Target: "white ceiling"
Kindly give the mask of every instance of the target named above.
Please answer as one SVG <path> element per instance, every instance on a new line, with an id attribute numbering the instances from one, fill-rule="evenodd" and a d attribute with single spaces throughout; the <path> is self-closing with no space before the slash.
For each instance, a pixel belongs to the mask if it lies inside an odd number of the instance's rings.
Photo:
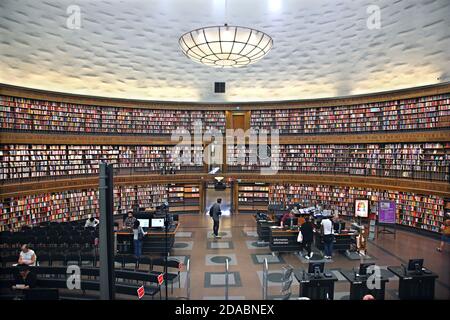
<path id="1" fill-rule="evenodd" d="M 159 100 L 215 102 L 277 100 L 328 97 L 375 92 L 450 81 L 450 0 L 444 0 L 240 0 L 228 0 L 225 19 L 225 0 L 137 0 L 131 1 L 109 0 L 0 0 L 0 82 L 55 91 L 114 97 Z M 204 26 L 224 24 L 252 27 L 268 33 L 274 39 L 274 46 L 267 56 L 255 64 L 240 69 L 217 69 L 198 64 L 185 57 L 178 46 L 178 39 L 183 33 Z M 81 10 L 81 28 L 73 30 L 66 26 L 68 5 L 77 4 Z M 374 4 L 381 8 L 381 28 L 370 30 L 366 23 L 368 18 L 367 7 Z M 227 81 L 227 94 L 213 94 L 213 81 Z"/>

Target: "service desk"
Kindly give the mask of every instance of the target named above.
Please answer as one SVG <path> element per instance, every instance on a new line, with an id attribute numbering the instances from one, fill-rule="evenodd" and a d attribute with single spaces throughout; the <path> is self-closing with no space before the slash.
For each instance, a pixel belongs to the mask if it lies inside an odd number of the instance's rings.
<path id="1" fill-rule="evenodd" d="M 258 237 L 260 241 L 269 242 L 270 238 L 270 227 L 276 225 L 276 223 L 268 217 L 267 220 L 264 220 L 256 219 L 257 227 L 257 231 Z"/>
<path id="2" fill-rule="evenodd" d="M 416 274 L 412 272 L 405 272 L 403 268 L 399 266 L 391 266 L 387 269 L 399 278 L 399 289 L 398 294 L 400 300 L 433 300 L 435 293 L 435 281 L 438 277 L 438 275 L 432 272 L 428 274 L 424 273 L 420 274 Z"/>
<path id="3" fill-rule="evenodd" d="M 298 228 L 290 229 L 286 229 L 278 227 L 269 227 L 269 247 L 271 251 L 276 252 L 296 252 L 302 250 L 302 243 L 297 242 L 298 234 L 299 233 Z"/>
<path id="4" fill-rule="evenodd" d="M 345 271 L 339 271 L 350 283 L 350 300 L 362 300 L 363 297 L 368 294 L 372 295 L 377 300 L 385 300 L 385 288 L 386 282 L 389 282 L 389 279 L 381 276 L 377 279 L 373 279 L 366 276 L 355 276 L 354 271 L 350 270 Z M 372 282 L 379 281 L 379 288 L 369 289 L 368 284 L 368 279 L 371 287 L 376 285 Z"/>
<path id="5" fill-rule="evenodd" d="M 326 277 L 322 274 L 320 278 L 316 278 L 311 274 L 305 273 L 300 269 L 294 270 L 294 275 L 296 279 L 300 284 L 299 289 L 299 297 L 307 297 L 313 300 L 334 300 L 334 285 L 338 280 L 336 276 L 329 271 L 325 271 L 330 273 L 331 277 Z"/>
<path id="6" fill-rule="evenodd" d="M 156 253 L 164 254 L 166 251 L 166 235 L 165 228 L 149 228 L 143 240 L 142 247 L 142 254 Z M 134 254 L 133 236 L 133 232 L 130 230 L 121 230 L 116 232 L 117 238 L 117 245 L 118 253 L 123 254 Z M 167 234 L 167 245 L 168 253 L 172 248 L 175 241 L 175 235 L 179 227 L 179 223 L 178 223 L 169 227 Z"/>
<path id="7" fill-rule="evenodd" d="M 359 234 L 356 232 L 345 232 L 347 233 L 334 234 L 334 237 L 333 250 L 341 252 L 351 249 L 352 245 L 356 245 L 356 236 Z M 315 232 L 314 235 L 314 242 L 316 247 L 320 250 L 324 250 L 324 246 L 323 235 L 319 232 Z"/>

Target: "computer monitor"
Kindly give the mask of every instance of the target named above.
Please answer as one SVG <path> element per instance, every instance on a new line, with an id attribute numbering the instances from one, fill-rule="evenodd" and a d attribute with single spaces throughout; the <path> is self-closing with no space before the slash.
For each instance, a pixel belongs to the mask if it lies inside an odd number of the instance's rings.
<path id="1" fill-rule="evenodd" d="M 374 263 L 361 263 L 359 267 L 359 275 L 363 275 L 361 276 L 367 275 L 367 269 L 371 266 L 376 264 Z"/>
<path id="2" fill-rule="evenodd" d="M 345 222 L 334 222 L 333 225 L 335 233 L 341 233 L 341 231 L 345 229 Z"/>
<path id="3" fill-rule="evenodd" d="M 324 272 L 324 268 L 325 264 L 324 262 L 310 262 L 308 268 L 308 273 L 315 273 L 315 271 L 319 271 L 317 272 L 322 273 Z"/>
<path id="4" fill-rule="evenodd" d="M 149 219 L 145 219 L 141 218 L 140 219 L 136 219 L 140 222 L 140 226 L 143 228 L 148 228 L 149 226 Z"/>
<path id="5" fill-rule="evenodd" d="M 420 272 L 422 270 L 423 266 L 424 259 L 410 259 L 408 263 L 407 271 L 416 271 Z"/>
<path id="6" fill-rule="evenodd" d="M 164 227 L 164 219 L 162 218 L 155 218 L 151 220 L 151 226 L 154 228 L 159 228 Z"/>

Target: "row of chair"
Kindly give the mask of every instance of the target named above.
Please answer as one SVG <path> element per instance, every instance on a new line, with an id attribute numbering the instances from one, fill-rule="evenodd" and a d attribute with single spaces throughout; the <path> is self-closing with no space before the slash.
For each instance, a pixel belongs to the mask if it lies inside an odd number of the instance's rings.
<path id="1" fill-rule="evenodd" d="M 62 266 L 75 265 L 96 267 L 99 263 L 99 256 L 97 252 L 80 251 L 70 252 L 52 251 L 36 253 L 37 261 L 37 265 L 42 266 Z M 133 255 L 115 255 L 114 260 L 116 270 L 117 269 L 142 270 L 153 271 L 157 268 L 164 272 L 165 260 L 163 257 L 158 257 L 142 256 L 138 259 Z M 167 262 L 167 269 L 168 271 L 165 277 L 166 282 L 171 284 L 171 292 L 173 292 L 173 284 L 178 278 L 179 282 L 179 286 L 181 287 L 180 271 L 184 265 L 176 259 L 169 258 Z M 5 256 L 1 256 L 0 260 L 2 267 L 7 267 L 18 262 L 19 253 Z"/>
<path id="2" fill-rule="evenodd" d="M 149 295 L 153 298 L 158 292 L 161 300 L 161 283 L 161 272 L 146 272 L 131 270 L 115 270 L 115 276 L 116 280 L 115 285 L 115 292 L 119 294 L 132 295 L 136 296 L 138 288 L 143 285 L 145 290 L 145 294 Z M 67 268 L 63 267 L 32 267 L 31 269 L 37 276 L 38 281 L 37 286 L 40 288 L 52 288 L 67 289 Z M 83 268 L 80 268 L 80 289 L 84 296 L 87 290 L 94 291 L 99 291 L 100 287 L 99 280 L 99 268 Z M 17 273 L 17 269 L 13 267 L 9 267 L 0 269 L 0 287 L 4 289 L 9 288 L 15 284 L 15 278 Z"/>

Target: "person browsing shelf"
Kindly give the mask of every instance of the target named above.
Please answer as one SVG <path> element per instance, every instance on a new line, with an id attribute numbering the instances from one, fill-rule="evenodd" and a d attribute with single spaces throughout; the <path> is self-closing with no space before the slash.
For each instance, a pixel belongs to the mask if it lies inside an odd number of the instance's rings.
<path id="1" fill-rule="evenodd" d="M 36 264 L 36 256 L 35 252 L 31 249 L 29 247 L 27 244 L 23 244 L 25 245 L 22 245 L 21 250 L 18 261 L 18 264 L 21 265 L 35 266 Z"/>
<path id="2" fill-rule="evenodd" d="M 129 210 L 127 218 L 124 221 L 124 227 L 130 229 L 132 229 L 133 228 L 135 223 L 137 220 L 133 215 L 133 212 Z"/>
<path id="3" fill-rule="evenodd" d="M 333 223 L 330 217 L 325 217 L 321 222 L 321 229 L 323 237 L 324 245 L 324 258 L 327 259 L 331 259 L 332 257 L 333 245 L 334 238 L 333 229 Z"/>

